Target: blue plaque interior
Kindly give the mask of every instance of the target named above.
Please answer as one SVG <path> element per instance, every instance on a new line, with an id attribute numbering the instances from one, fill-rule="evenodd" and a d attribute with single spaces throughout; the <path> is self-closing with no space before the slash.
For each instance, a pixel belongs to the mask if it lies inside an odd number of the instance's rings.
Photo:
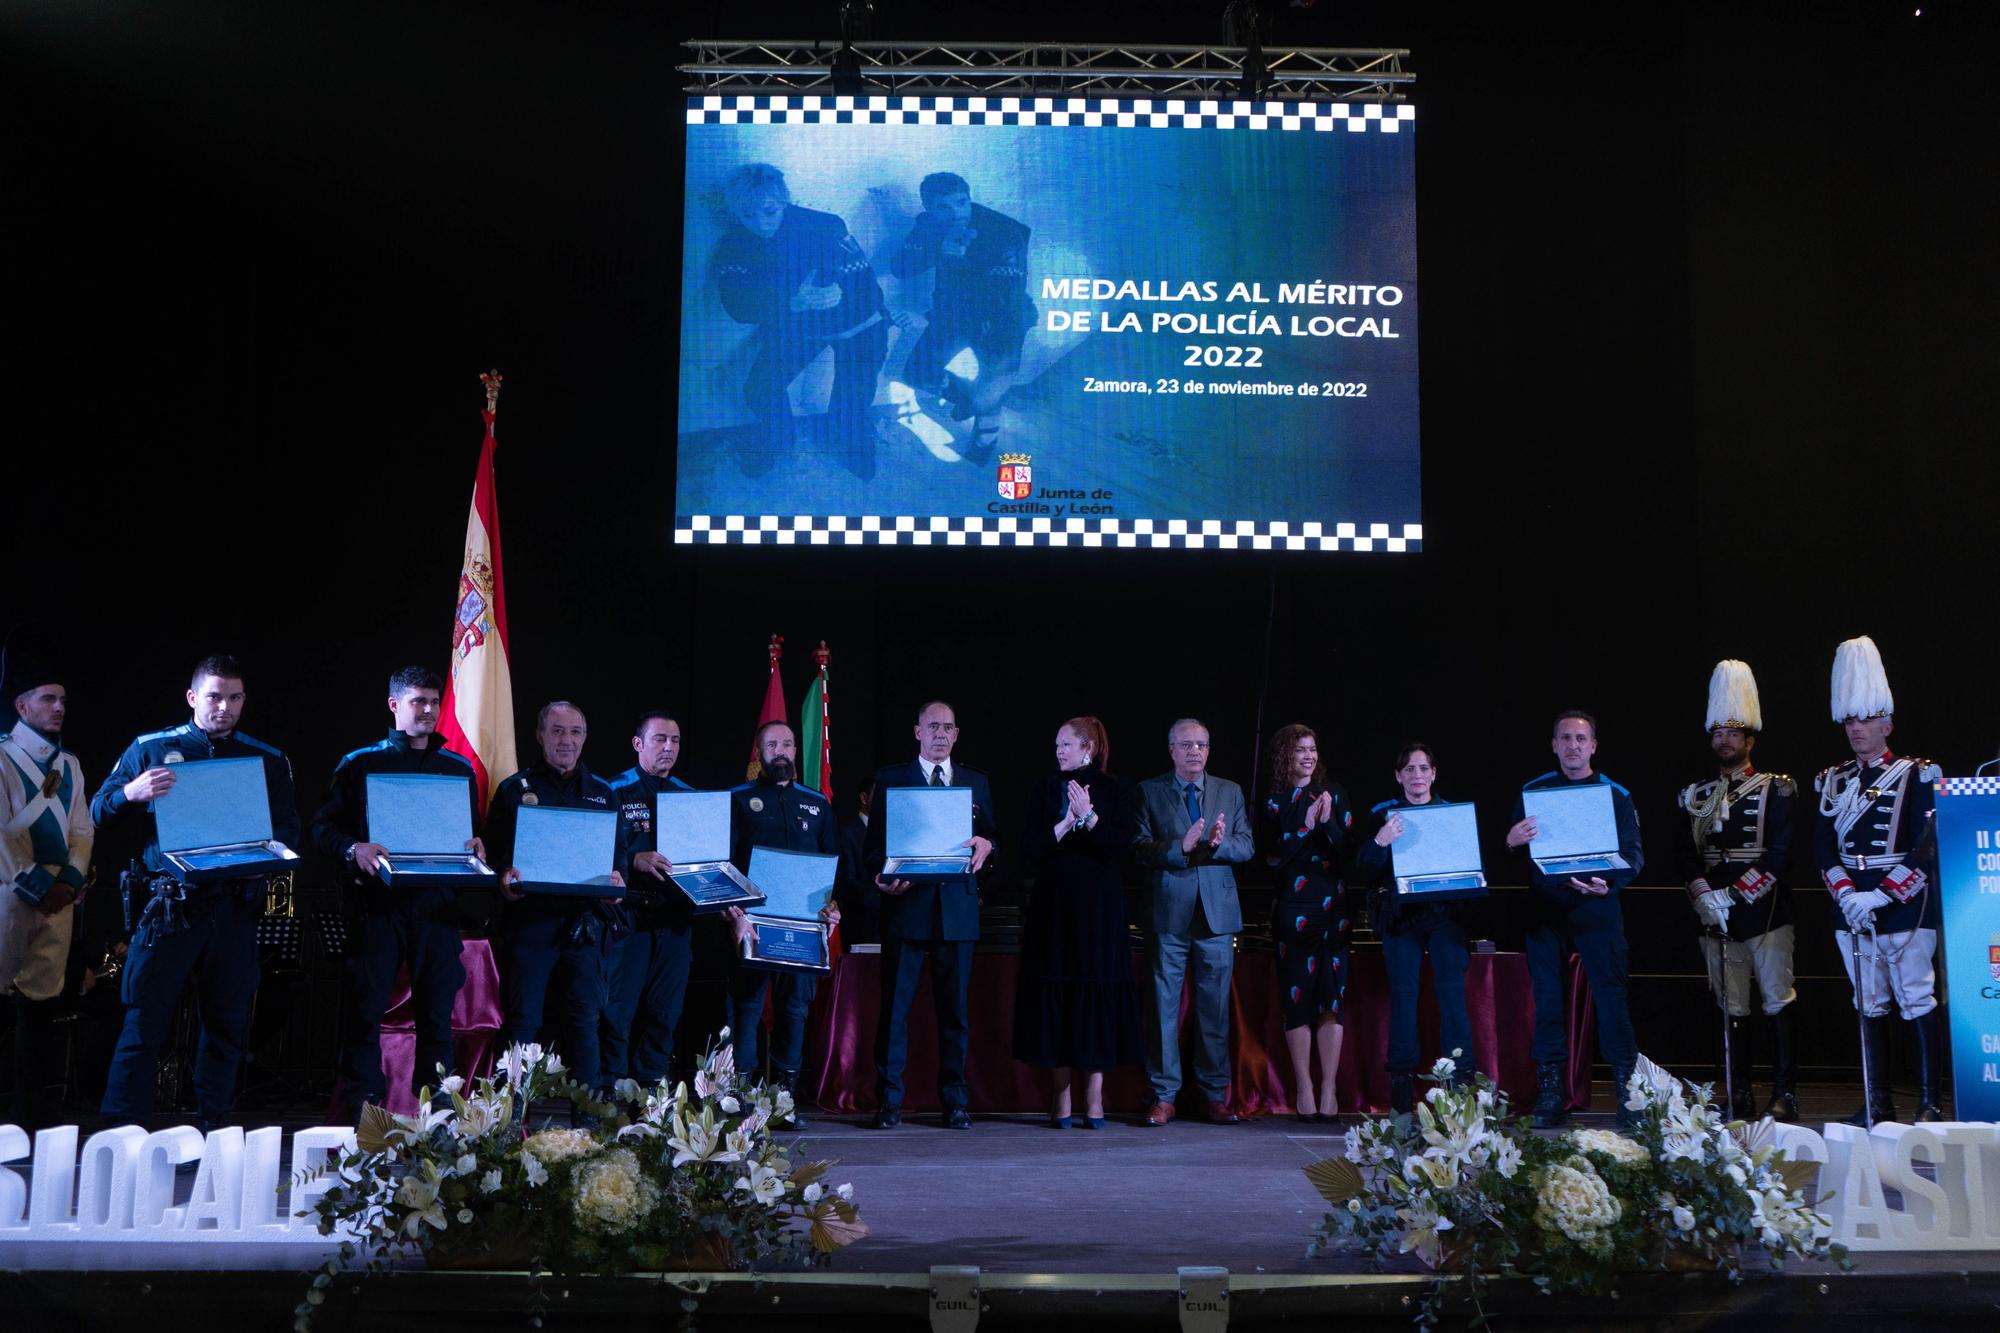
<path id="1" fill-rule="evenodd" d="M 728 860 L 731 854 L 732 798 L 729 792 L 661 792 L 656 801 L 657 850 L 674 866 L 706 864 Z"/>
<path id="2" fill-rule="evenodd" d="M 466 778 L 432 774 L 367 774 L 366 779 L 366 810 L 368 839 L 394 854 L 462 854 L 473 835 L 468 782 Z"/>
<path id="3" fill-rule="evenodd" d="M 265 842 L 273 836 L 263 759 L 251 757 L 181 762 L 171 766 L 176 783 L 153 803 L 159 846 L 165 852 Z"/>
<path id="4" fill-rule="evenodd" d="M 1527 845 L 1531 857 L 1538 861 L 1603 855 L 1618 852 L 1618 839 L 1612 789 L 1608 784 L 1596 783 L 1577 786 L 1523 792 L 1524 814 L 1538 821 L 1538 836 Z"/>
<path id="5" fill-rule="evenodd" d="M 1390 846 L 1393 876 L 1400 878 L 1480 872 L 1482 868 L 1475 804 L 1471 803 L 1437 803 L 1396 808 L 1393 813 L 1402 818 L 1406 831 Z"/>
<path id="6" fill-rule="evenodd" d="M 518 812 L 513 864 L 525 882 L 558 885 L 588 885 L 609 884 L 615 860 L 618 813 L 610 810 L 582 810 L 523 805 Z"/>
<path id="7" fill-rule="evenodd" d="M 765 896 L 765 902 L 756 909 L 756 915 L 814 921 L 833 898 L 839 856 L 831 854 L 805 853 L 764 847 L 752 848 L 748 877 Z"/>
<path id="8" fill-rule="evenodd" d="M 888 858 L 966 857 L 965 844 L 973 834 L 972 789 L 963 787 L 911 787 L 886 789 L 885 851 Z"/>

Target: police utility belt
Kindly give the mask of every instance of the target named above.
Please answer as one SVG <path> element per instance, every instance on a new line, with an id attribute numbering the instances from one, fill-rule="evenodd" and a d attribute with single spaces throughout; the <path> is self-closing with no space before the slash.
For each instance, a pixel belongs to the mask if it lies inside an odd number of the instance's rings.
<path id="1" fill-rule="evenodd" d="M 1856 855 L 1843 852 L 1840 857 L 1842 864 L 1850 870 L 1865 870 L 1892 867 L 1905 864 L 1906 853 L 1901 852 L 1870 855 Z"/>
<path id="2" fill-rule="evenodd" d="M 261 889 L 261 878 L 216 882 L 194 886 L 176 877 L 149 871 L 141 861 L 134 860 L 120 876 L 120 895 L 126 934 L 136 943 L 150 946 L 187 928 L 190 923 L 190 908 L 214 901 L 224 893 L 234 891 L 246 896 Z"/>

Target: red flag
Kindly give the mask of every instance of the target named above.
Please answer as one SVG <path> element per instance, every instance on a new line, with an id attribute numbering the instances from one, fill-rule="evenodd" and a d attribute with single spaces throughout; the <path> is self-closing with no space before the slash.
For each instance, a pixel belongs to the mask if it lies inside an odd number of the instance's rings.
<path id="1" fill-rule="evenodd" d="M 773 721 L 784 722 L 788 720 L 783 698 L 779 664 L 783 650 L 783 636 L 773 635 L 768 645 L 769 671 L 766 690 L 756 726 L 760 730 L 764 724 Z M 758 751 L 758 745 L 753 733 L 753 740 L 745 780 L 755 781 L 761 774 L 762 768 Z"/>
<path id="2" fill-rule="evenodd" d="M 501 547 L 494 464 L 497 403 L 502 378 L 496 370 L 479 376 L 486 388 L 485 435 L 476 473 L 452 628 L 451 667 L 444 694 L 438 731 L 446 746 L 468 758 L 474 768 L 482 810 L 498 782 L 518 769 L 502 572 Z"/>

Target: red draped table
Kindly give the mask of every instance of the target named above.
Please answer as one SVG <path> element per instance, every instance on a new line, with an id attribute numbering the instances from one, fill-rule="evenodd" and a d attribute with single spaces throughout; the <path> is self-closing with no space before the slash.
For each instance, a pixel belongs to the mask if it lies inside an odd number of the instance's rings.
<path id="1" fill-rule="evenodd" d="M 881 991 L 879 954 L 845 955 L 815 1006 L 808 1059 L 801 1082 L 822 1108 L 838 1114 L 874 1111 L 874 1043 Z M 1006 953 L 977 953 L 970 986 L 969 1109 L 975 1112 L 1027 1112 L 1047 1109 L 1046 1072 L 1012 1059 L 1012 1029 L 1020 956 Z M 1241 1115 L 1290 1112 L 1289 1070 L 1272 954 L 1244 950 L 1235 956 L 1232 982 L 1229 1108 Z M 1517 1111 L 1532 1105 L 1537 1089 L 1531 1046 L 1533 1006 L 1525 956 L 1519 953 L 1473 954 L 1466 980 L 1467 1001 L 1480 1067 L 1508 1092 Z M 1341 1110 L 1386 1110 L 1390 1080 L 1385 1065 L 1389 1003 L 1385 972 L 1379 951 L 1356 949 L 1342 1018 L 1346 1028 L 1337 1085 Z M 936 1027 L 927 968 L 910 1015 L 905 1110 L 936 1110 Z M 1579 964 L 1572 958 L 1569 981 L 1570 1085 L 1572 1106 L 1590 1105 L 1595 1015 Z M 1106 1073 L 1106 1109 L 1138 1112 L 1151 1100 L 1143 1069 L 1128 1067 Z M 1419 1019 L 1425 1069 L 1438 1053 L 1436 1006 L 1427 960 Z M 1192 1038 L 1185 992 L 1181 1010 L 1184 1082 L 1192 1082 Z M 1151 982 L 1143 952 L 1134 950 L 1134 975 L 1142 997 L 1150 996 Z"/>
<path id="2" fill-rule="evenodd" d="M 464 940 L 460 957 L 467 978 L 456 995 L 452 1015 L 454 1046 L 453 1070 L 469 1080 L 492 1073 L 502 1024 L 499 978 L 490 940 L 473 938 Z M 386 1082 L 388 1109 L 401 1114 L 414 1114 L 417 1108 L 411 1087 L 416 1041 L 407 968 L 399 971 L 380 1030 L 381 1061 Z M 340 1089 L 336 1086 L 334 1106 L 339 1106 Z"/>

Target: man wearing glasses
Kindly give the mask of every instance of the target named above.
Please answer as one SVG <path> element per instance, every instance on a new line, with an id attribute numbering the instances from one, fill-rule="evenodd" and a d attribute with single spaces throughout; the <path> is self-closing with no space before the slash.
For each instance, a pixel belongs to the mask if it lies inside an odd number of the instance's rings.
<path id="1" fill-rule="evenodd" d="M 1255 848 L 1239 785 L 1205 773 L 1210 753 L 1209 731 L 1200 721 L 1184 717 L 1169 728 L 1171 771 L 1139 784 L 1136 858 L 1149 872 L 1150 899 L 1146 946 L 1154 983 L 1153 1020 L 1148 1028 L 1148 1075 L 1154 1099 L 1143 1123 L 1159 1128 L 1174 1119 L 1181 1080 L 1179 1017 L 1183 983 L 1190 985 L 1198 1038 L 1195 1080 L 1203 1095 L 1205 1116 L 1213 1123 L 1235 1123 L 1239 1117 L 1229 1110 L 1228 1019 L 1234 935 L 1243 925 L 1232 865 L 1250 861 Z"/>
<path id="2" fill-rule="evenodd" d="M 920 754 L 914 761 L 881 768 L 874 777 L 870 808 L 885 813 L 883 789 L 914 786 L 967 787 L 972 789 L 973 835 L 965 844 L 971 850 L 970 874 L 944 881 L 917 883 L 880 877 L 886 857 L 886 818 L 873 818 L 868 825 L 866 863 L 881 894 L 881 999 L 876 1044 L 878 1110 L 874 1127 L 888 1130 L 900 1124 L 910 1009 L 926 958 L 930 964 L 938 1033 L 938 1093 L 946 1128 L 970 1129 L 966 1072 L 969 1032 L 969 982 L 975 943 L 980 935 L 977 878 L 993 852 L 994 815 L 986 775 L 951 761 L 959 729 L 951 706 L 936 700 L 921 708 L 914 731 Z"/>

